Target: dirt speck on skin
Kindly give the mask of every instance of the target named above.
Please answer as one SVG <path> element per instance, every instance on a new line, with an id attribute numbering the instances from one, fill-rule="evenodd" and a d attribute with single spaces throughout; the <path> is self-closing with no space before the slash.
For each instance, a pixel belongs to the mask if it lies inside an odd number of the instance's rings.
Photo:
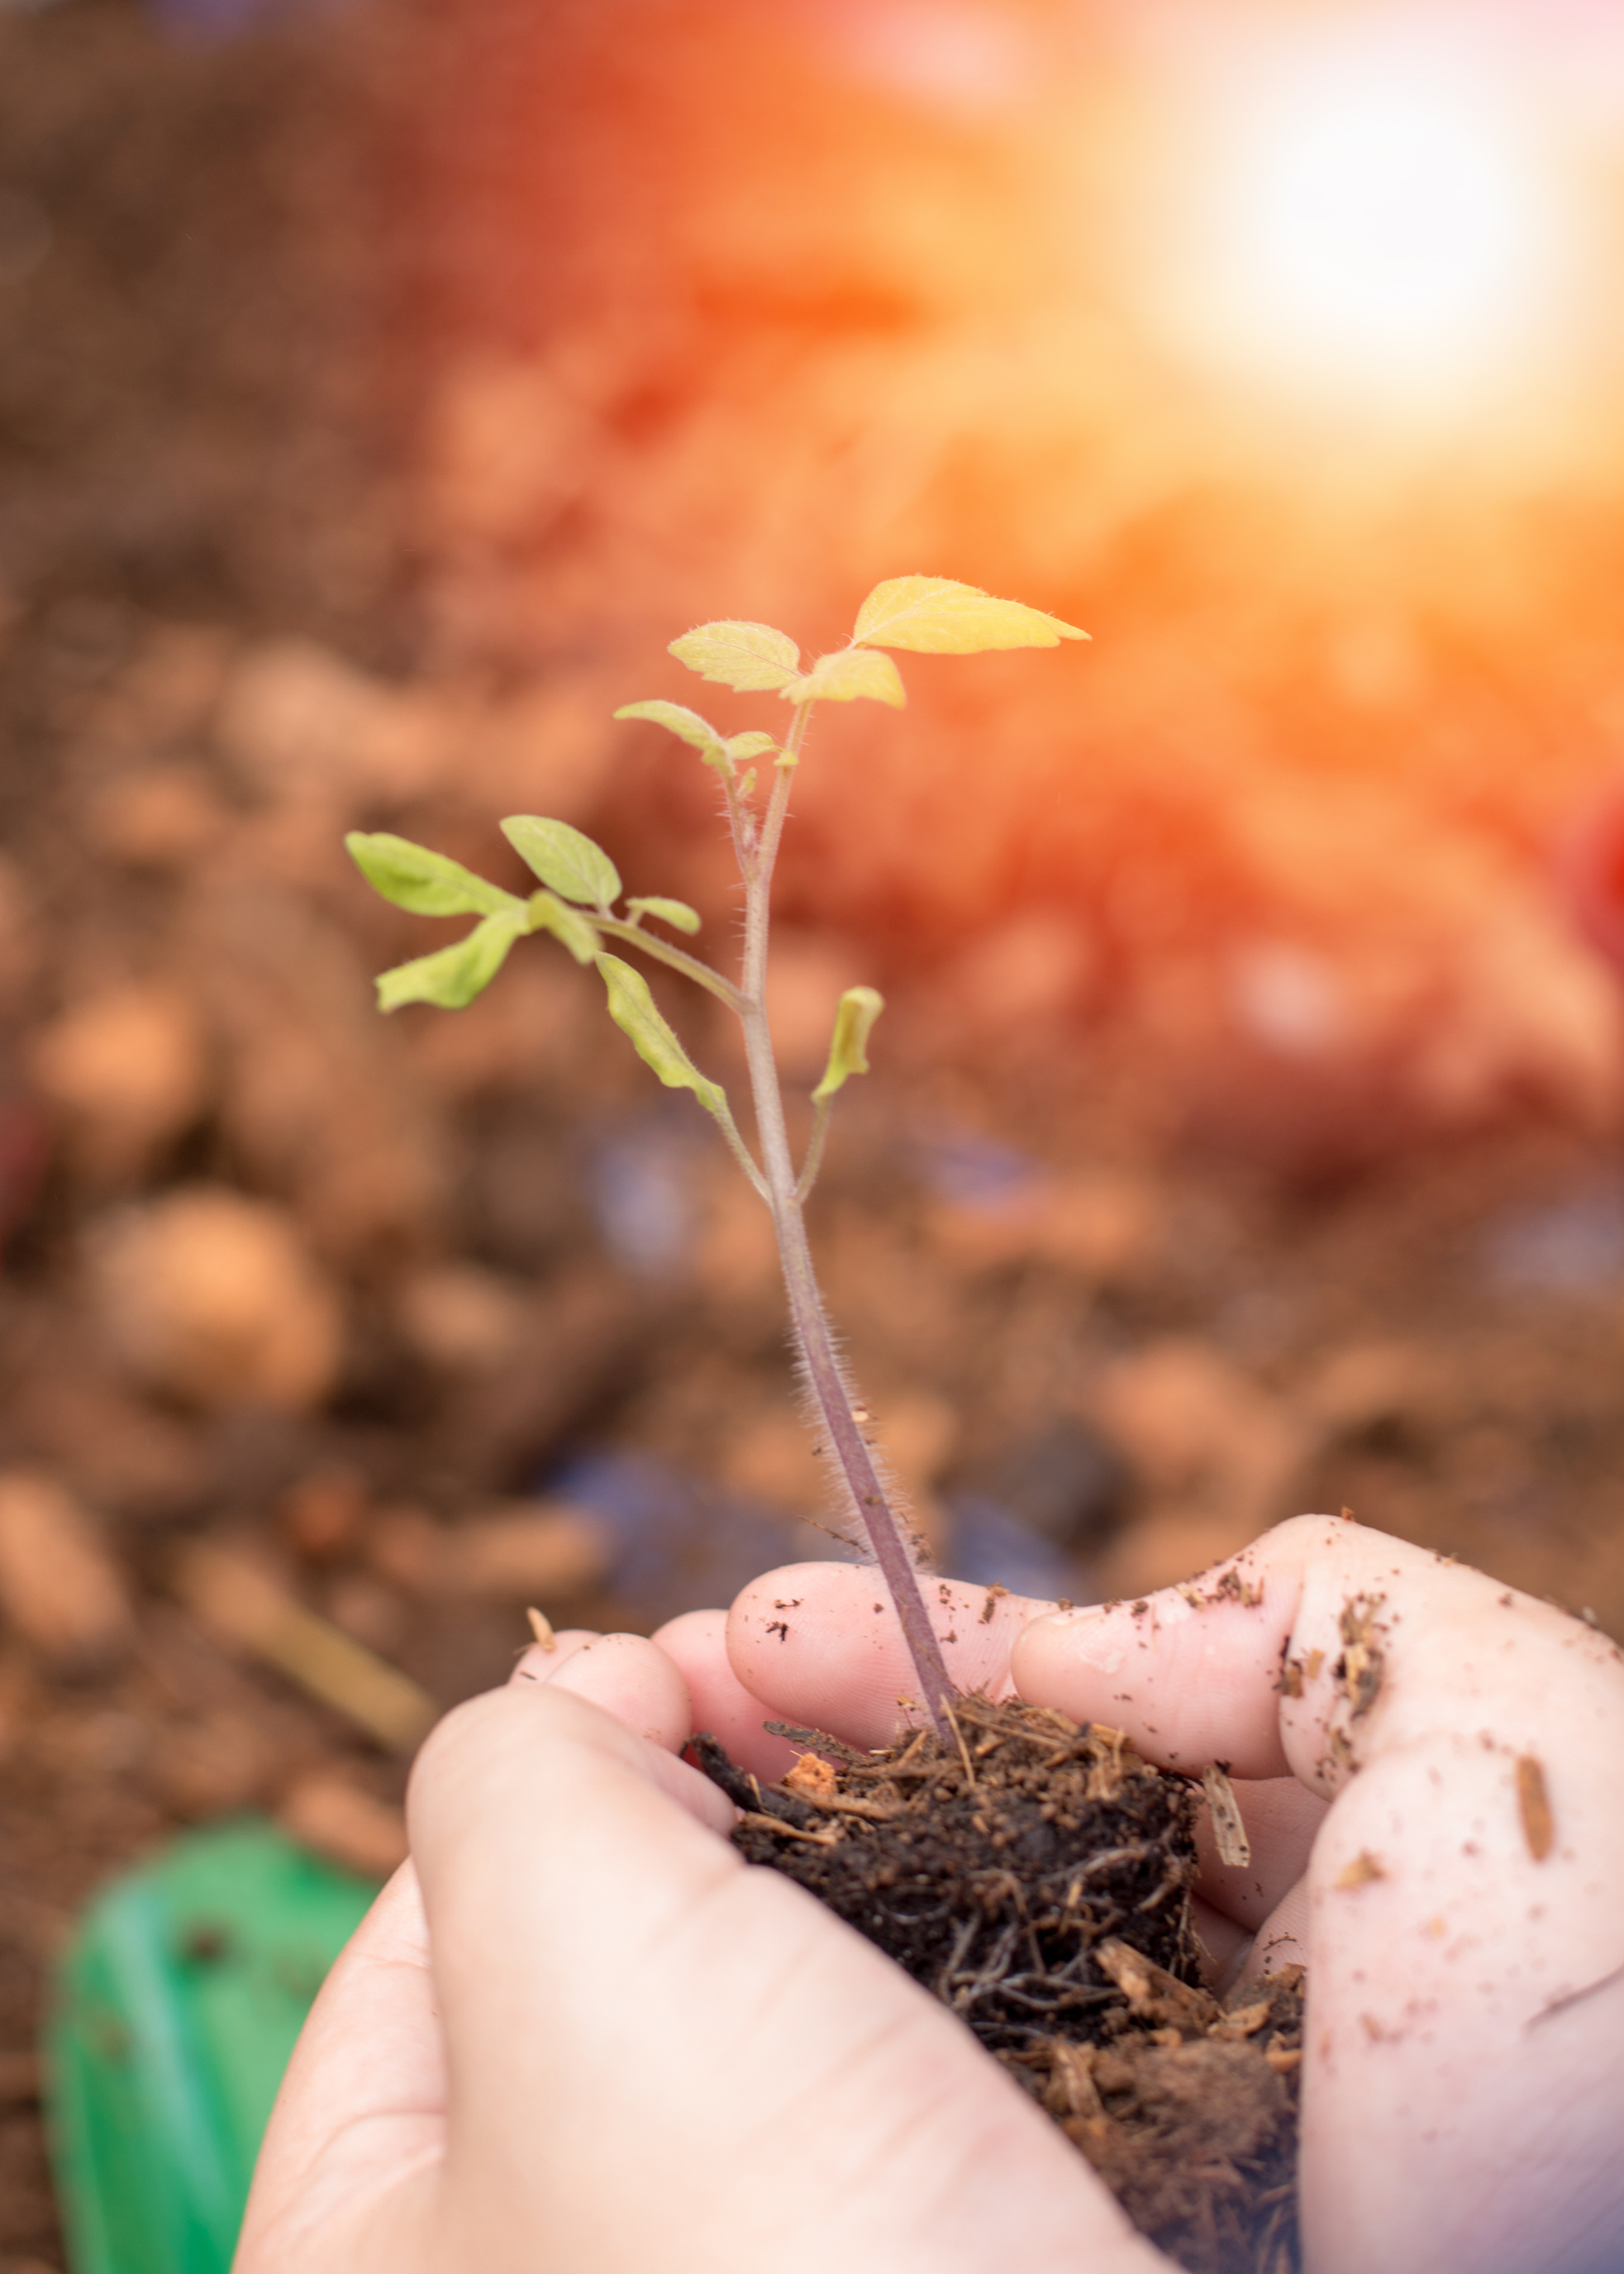
<path id="1" fill-rule="evenodd" d="M 1265 1593 L 1264 1582 L 1249 1582 L 1237 1568 L 1232 1566 L 1224 1571 L 1211 1590 L 1207 1599 L 1209 1603 L 1223 1600 L 1233 1601 L 1248 1608 L 1254 1608 L 1263 1603 Z"/>
<path id="2" fill-rule="evenodd" d="M 1338 1891 L 1352 1891 L 1369 1883 L 1387 1877 L 1385 1867 L 1380 1858 L 1367 1849 L 1362 1849 L 1340 1872 L 1333 1884 Z"/>
<path id="3" fill-rule="evenodd" d="M 778 1786 L 763 1788 L 703 1735 L 693 1742 L 701 1766 L 742 1811 L 733 1842 L 749 1860 L 793 1877 L 946 2004 L 1036 2098 L 1109 2184 L 1141 2230 L 1193 2274 L 1288 2274 L 1297 2264 L 1295 2170 L 1301 1970 L 1288 1969 L 1228 2009 L 1202 1987 L 1190 1910 L 1199 1786 L 1144 1763 L 1118 1729 L 1074 1724 L 1056 1712 L 974 1697 L 956 1701 L 953 1743 L 924 1730 L 867 1756 L 810 1731 L 774 1724 L 775 1732 L 808 1748 Z"/>
<path id="4" fill-rule="evenodd" d="M 1339 1624 L 1343 1648 L 1333 1671 L 1355 1719 L 1369 1712 L 1380 1692 L 1385 1671 L 1384 1654 L 1375 1637 L 1374 1619 L 1386 1599 L 1380 1595 L 1362 1595 L 1350 1599 L 1342 1610 Z"/>
<path id="5" fill-rule="evenodd" d="M 1515 1763 L 1515 1781 L 1521 1826 L 1529 1854 L 1537 1864 L 1549 1856 L 1554 1843 L 1554 1825 L 1543 1766 L 1535 1755 L 1522 1755 Z"/>

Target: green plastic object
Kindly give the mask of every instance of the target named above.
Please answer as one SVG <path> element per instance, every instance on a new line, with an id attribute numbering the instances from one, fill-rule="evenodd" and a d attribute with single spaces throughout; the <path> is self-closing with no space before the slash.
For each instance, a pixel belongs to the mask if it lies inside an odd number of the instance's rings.
<path id="1" fill-rule="evenodd" d="M 46 2111 L 56 2181 L 73 2274 L 229 2274 L 259 2145 L 295 2041 L 320 1983 L 377 1892 L 375 1884 L 327 1865 L 261 1819 L 240 1819 L 184 1836 L 106 1889 L 85 1913 L 60 1967 L 45 2037 Z"/>

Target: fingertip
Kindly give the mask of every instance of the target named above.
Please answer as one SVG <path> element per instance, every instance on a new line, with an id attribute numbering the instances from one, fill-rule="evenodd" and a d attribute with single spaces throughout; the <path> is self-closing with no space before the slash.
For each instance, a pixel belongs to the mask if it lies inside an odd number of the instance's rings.
<path id="1" fill-rule="evenodd" d="M 1243 1778 L 1272 1779 L 1289 1771 L 1280 1738 L 1277 1689 L 1278 1653 L 1254 1598 L 1214 1586 L 1199 1597 L 1192 1582 L 1133 1600 L 1055 1612 L 1029 1623 L 1017 1638 L 1011 1657 L 1016 1691 L 1029 1703 L 1057 1708 L 1077 1722 L 1096 1721 L 1124 1729 L 1138 1751 L 1161 1766 L 1184 1770 L 1222 1757 Z"/>
<path id="2" fill-rule="evenodd" d="M 509 1676 L 509 1683 L 553 1681 L 566 1662 L 585 1645 L 603 1638 L 593 1630 L 567 1630 L 553 1633 L 547 1641 L 535 1641 L 521 1653 Z"/>
<path id="3" fill-rule="evenodd" d="M 547 1680 L 549 1687 L 577 1696 L 599 1707 L 622 1726 L 666 1752 L 678 1752 L 692 1732 L 692 1710 L 687 1685 L 676 1663 L 648 1638 L 627 1634 L 593 1636 L 573 1649 Z"/>
<path id="4" fill-rule="evenodd" d="M 726 1647 L 733 1671 L 746 1690 L 790 1722 L 802 1723 L 863 1746 L 884 1745 L 912 1719 L 906 1706 L 919 1685 L 895 1611 L 878 1572 L 871 1566 L 817 1562 L 782 1568 L 756 1581 L 737 1598 L 726 1618 Z M 960 1690 L 999 1698 L 1010 1695 L 1009 1655 L 1011 1640 L 1029 1618 L 1051 1606 L 993 1587 L 921 1573 L 917 1580 L 953 1681 Z"/>
<path id="5" fill-rule="evenodd" d="M 793 1763 L 797 1749 L 783 1738 L 771 1735 L 763 1726 L 771 1710 L 741 1682 L 727 1654 L 727 1613 L 710 1608 L 684 1614 L 658 1629 L 653 1639 L 680 1669 L 688 1687 L 695 1732 L 704 1731 L 716 1738 L 737 1765 L 769 1780 L 778 1778 Z"/>
<path id="6" fill-rule="evenodd" d="M 718 1608 L 699 1608 L 680 1614 L 656 1629 L 650 1638 L 680 1665 L 691 1655 L 712 1647 L 725 1651 L 726 1611 Z"/>

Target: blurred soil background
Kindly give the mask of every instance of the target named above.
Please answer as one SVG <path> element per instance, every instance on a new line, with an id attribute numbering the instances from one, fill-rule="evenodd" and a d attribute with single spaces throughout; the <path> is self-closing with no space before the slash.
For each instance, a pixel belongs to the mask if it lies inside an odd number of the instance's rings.
<path id="1" fill-rule="evenodd" d="M 812 1224 L 831 1300 L 888 1453 L 947 1570 L 1080 1600 L 1178 1578 L 1299 1509 L 1338 1506 L 1624 1630 L 1624 1038 L 1614 955 L 1624 937 L 1624 681 L 1616 633 L 1624 454 L 1580 389 L 1564 418 L 1375 441 L 1259 404 L 1157 343 L 1111 221 L 1147 143 L 1145 57 L 1108 6 L 785 5 L 68 0 L 0 13 L 0 2268 L 57 2267 L 32 2053 L 43 1972 L 87 1892 L 176 1827 L 254 1806 L 364 1870 L 395 1860 L 406 1757 L 430 1713 L 504 1677 L 535 1602 L 558 1623 L 649 1626 L 786 1557 L 836 1553 L 790 1389 L 769 1227 L 695 1110 L 656 1090 L 575 966 L 539 940 L 470 1012 L 375 1016 L 370 975 L 442 936 L 381 907 L 342 856 L 345 827 L 400 828 L 516 885 L 498 817 L 539 810 L 600 834 L 634 890 L 684 895 L 725 957 L 737 907 L 703 768 L 616 703 L 691 691 L 664 643 L 704 615 L 759 616 L 830 647 L 873 581 L 914 569 L 966 577 L 1089 626 L 1092 648 L 958 663 L 905 658 L 908 713 L 849 709 L 820 722 L 784 865 L 774 1020 L 792 1081 L 816 1080 L 839 988 L 866 979 L 887 993 L 873 1077 L 845 1097 Z M 742 1081 L 721 1025 L 661 992 L 703 1064 Z M 1617 202 L 1617 153 L 1597 146 L 1595 196 Z"/>

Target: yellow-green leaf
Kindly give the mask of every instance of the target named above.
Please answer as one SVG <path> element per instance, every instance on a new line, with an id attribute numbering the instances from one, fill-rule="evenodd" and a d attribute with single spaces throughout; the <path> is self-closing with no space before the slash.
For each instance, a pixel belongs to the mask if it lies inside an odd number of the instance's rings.
<path id="1" fill-rule="evenodd" d="M 552 932 L 582 966 L 592 962 L 599 950 L 600 937 L 595 926 L 585 917 L 552 892 L 544 890 L 532 894 L 526 907 L 530 930 Z"/>
<path id="2" fill-rule="evenodd" d="M 906 707 L 906 696 L 899 673 L 890 657 L 876 650 L 853 647 L 820 658 L 810 672 L 792 681 L 782 691 L 784 699 L 798 706 L 815 700 L 848 702 L 858 699 L 873 699 L 898 708 Z"/>
<path id="3" fill-rule="evenodd" d="M 702 921 L 698 912 L 688 904 L 671 898 L 645 896 L 630 899 L 626 905 L 633 916 L 650 915 L 687 934 L 693 935 L 700 930 Z"/>
<path id="4" fill-rule="evenodd" d="M 729 1118 L 724 1092 L 696 1070 L 675 1034 L 654 1004 L 649 986 L 640 972 L 607 953 L 598 955 L 598 964 L 607 988 L 609 1013 L 665 1087 L 689 1089 L 718 1120 Z"/>
<path id="5" fill-rule="evenodd" d="M 729 743 L 709 722 L 690 708 L 661 699 L 653 699 L 623 705 L 612 715 L 618 720 L 646 720 L 658 724 L 692 747 L 699 750 L 706 763 L 725 767 L 729 753 Z"/>
<path id="6" fill-rule="evenodd" d="M 846 990 L 840 997 L 826 1071 L 812 1096 L 818 1102 L 834 1096 L 851 1075 L 869 1071 L 867 1055 L 868 1040 L 883 1007 L 883 998 L 874 988 L 859 986 Z"/>
<path id="7" fill-rule="evenodd" d="M 613 714 L 616 719 L 646 720 L 661 725 L 701 753 L 703 762 L 732 777 L 738 763 L 777 747 L 771 734 L 754 729 L 726 738 L 699 714 L 688 707 L 658 698 L 624 705 Z"/>
<path id="8" fill-rule="evenodd" d="M 383 973 L 376 982 L 380 1010 L 388 1013 L 410 1003 L 421 1002 L 448 1009 L 462 1008 L 473 1000 L 498 973 L 514 943 L 527 928 L 522 903 L 519 914 L 490 915 L 461 942 Z"/>
<path id="9" fill-rule="evenodd" d="M 773 691 L 784 686 L 799 673 L 800 650 L 786 635 L 762 623 L 735 620 L 722 620 L 701 626 L 670 643 L 669 652 L 705 680 L 725 684 L 740 692 Z"/>
<path id="10" fill-rule="evenodd" d="M 502 820 L 502 832 L 543 883 L 567 900 L 606 908 L 620 895 L 621 881 L 613 862 L 593 840 L 563 821 L 522 815 Z"/>
<path id="11" fill-rule="evenodd" d="M 1054 646 L 1063 640 L 1086 638 L 1089 635 L 1054 617 L 1017 602 L 1000 599 L 970 585 L 944 578 L 914 576 L 888 580 L 876 586 L 861 606 L 853 634 L 853 644 L 928 652 L 964 654 L 999 649 Z"/>
<path id="12" fill-rule="evenodd" d="M 386 900 L 414 913 L 428 915 L 515 913 L 521 905 L 515 896 L 441 855 L 392 833 L 351 832 L 344 839 L 346 849 L 367 879 Z"/>

